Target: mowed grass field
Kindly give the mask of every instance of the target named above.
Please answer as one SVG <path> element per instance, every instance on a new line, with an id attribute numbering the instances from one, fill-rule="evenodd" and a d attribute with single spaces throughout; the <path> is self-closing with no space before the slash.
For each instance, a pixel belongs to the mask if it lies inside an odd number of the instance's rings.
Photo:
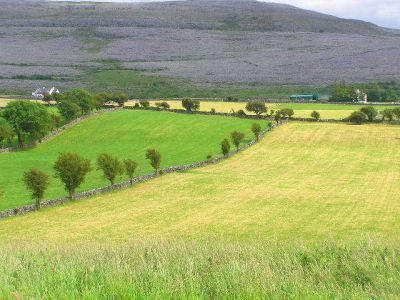
<path id="1" fill-rule="evenodd" d="M 322 119 L 343 119 L 349 117 L 352 112 L 361 108 L 363 106 L 357 105 L 325 104 L 316 103 L 265 103 L 269 110 L 278 110 L 284 108 L 291 108 L 295 111 L 294 117 L 306 118 L 310 118 L 311 113 L 315 110 L 320 112 Z M 243 109 L 248 114 L 253 114 L 245 110 L 246 102 L 234 102 L 212 101 L 201 101 L 200 110 L 203 111 L 209 111 L 213 108 L 218 112 L 230 113 L 233 111 L 237 112 L 238 110 Z M 181 101 L 168 101 L 172 109 L 182 109 Z M 393 106 L 387 105 L 383 106 L 375 106 L 379 110 L 383 110 L 387 108 L 393 108 Z M 151 106 L 155 106 L 155 103 L 163 101 L 164 100 L 150 100 Z M 126 106 L 130 106 L 135 103 L 131 100 Z"/>
<path id="2" fill-rule="evenodd" d="M 342 124 L 295 123 L 291 122 L 275 130 L 258 144 L 230 159 L 219 164 L 186 172 L 170 174 L 126 190 L 93 198 L 81 203 L 74 203 L 20 217 L 0 221 L 0 240 L 17 241 L 70 243 L 90 240 L 123 242 L 132 239 L 183 239 L 266 240 L 272 239 L 313 242 L 332 240 L 350 241 L 355 238 L 368 237 L 392 241 L 398 239 L 400 228 L 400 184 L 400 164 L 395 163 L 400 159 L 400 127 L 381 125 L 354 126 Z"/>
<path id="3" fill-rule="evenodd" d="M 97 155 L 104 152 L 115 155 L 122 159 L 131 158 L 136 160 L 139 164 L 138 176 L 152 172 L 150 164 L 145 158 L 145 151 L 149 148 L 157 148 L 163 156 L 161 167 L 165 168 L 173 165 L 184 164 L 204 160 L 209 154 L 214 156 L 220 154 L 220 143 L 224 138 L 228 138 L 232 131 L 237 130 L 246 134 L 245 141 L 249 142 L 254 138 L 250 128 L 254 121 L 227 117 L 184 115 L 165 112 L 137 111 L 128 111 L 105 113 L 88 119 L 67 130 L 60 135 L 32 149 L 18 152 L 0 154 L 0 187 L 5 193 L 4 197 L 0 199 L 0 209 L 12 208 L 26 204 L 31 203 L 30 196 L 22 181 L 23 173 L 32 167 L 36 167 L 51 175 L 51 185 L 45 195 L 46 199 L 67 195 L 59 180 L 53 177 L 54 173 L 52 167 L 59 153 L 68 151 L 75 152 L 91 160 L 95 169 Z M 100 172 L 95 170 L 89 174 L 85 183 L 81 186 L 80 191 L 109 185 Z M 268 126 L 266 122 L 260 122 L 264 129 Z M 128 179 L 120 176 L 119 181 Z"/>

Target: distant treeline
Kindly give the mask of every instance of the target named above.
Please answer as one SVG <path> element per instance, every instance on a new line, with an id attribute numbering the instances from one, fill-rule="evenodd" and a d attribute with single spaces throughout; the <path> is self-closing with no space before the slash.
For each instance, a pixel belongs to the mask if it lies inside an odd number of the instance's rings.
<path id="1" fill-rule="evenodd" d="M 400 99 L 400 82 L 393 81 L 385 82 L 370 83 L 358 84 L 350 84 L 343 81 L 333 84 L 331 87 L 330 97 L 330 101 L 341 102 L 351 102 L 357 100 L 357 95 L 356 90 L 358 89 L 367 94 L 369 102 L 390 102 L 395 101 Z"/>

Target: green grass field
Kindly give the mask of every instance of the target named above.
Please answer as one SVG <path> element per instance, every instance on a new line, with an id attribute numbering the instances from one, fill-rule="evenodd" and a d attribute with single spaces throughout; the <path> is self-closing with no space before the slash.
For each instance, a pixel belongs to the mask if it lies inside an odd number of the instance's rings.
<path id="1" fill-rule="evenodd" d="M 295 113 L 294 117 L 310 118 L 311 112 L 315 110 L 320 112 L 322 119 L 343 119 L 349 116 L 354 110 L 358 110 L 363 106 L 357 105 L 327 104 L 314 103 L 267 103 L 266 105 L 269 110 L 278 110 L 284 108 L 292 108 Z M 211 101 L 201 101 L 200 110 L 203 111 L 209 111 L 213 108 L 218 112 L 224 112 L 228 113 L 242 109 L 248 114 L 253 114 L 245 110 L 246 102 L 233 102 Z M 168 101 L 172 109 L 182 109 L 181 101 Z M 387 108 L 393 108 L 393 106 L 377 106 L 377 110 L 383 110 Z M 156 103 L 163 100 L 152 100 L 150 102 L 153 107 Z M 132 106 L 135 102 L 129 101 L 126 106 Z"/>
<path id="2" fill-rule="evenodd" d="M 29 195 L 22 182 L 23 172 L 32 167 L 36 167 L 53 176 L 52 165 L 60 152 L 69 151 L 76 152 L 90 159 L 94 164 L 98 154 L 105 152 L 117 155 L 123 159 L 131 157 L 139 162 L 139 175 L 152 172 L 149 162 L 145 160 L 145 151 L 149 148 L 157 148 L 163 155 L 162 164 L 163 168 L 174 165 L 183 164 L 204 160 L 210 154 L 214 156 L 219 154 L 220 150 L 219 143 L 233 131 L 238 130 L 245 133 L 247 143 L 254 138 L 250 129 L 254 121 L 222 117 L 196 116 L 144 111 L 118 111 L 120 112 L 106 113 L 88 119 L 69 129 L 53 139 L 27 151 L 0 154 L 0 186 L 5 193 L 4 198 L 0 199 L 0 209 L 11 208 L 25 204 L 31 203 Z M 100 171 L 92 171 L 88 176 L 86 182 L 79 190 L 85 190 L 108 185 L 107 181 L 102 177 Z M 57 178 L 51 178 L 51 185 L 46 195 L 47 199 L 66 195 Z M 118 179 L 126 180 L 125 176 Z M 266 122 L 261 123 L 266 127 Z"/>

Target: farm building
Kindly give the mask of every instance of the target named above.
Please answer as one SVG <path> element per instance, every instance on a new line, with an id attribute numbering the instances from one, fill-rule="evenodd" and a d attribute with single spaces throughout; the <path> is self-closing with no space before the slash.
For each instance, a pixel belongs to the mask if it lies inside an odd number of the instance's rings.
<path id="1" fill-rule="evenodd" d="M 60 93 L 59 92 L 59 90 L 54 87 L 50 88 L 42 87 L 44 88 L 39 88 L 32 93 L 32 96 L 37 99 L 42 99 L 47 95 L 51 95 Z"/>
<path id="2" fill-rule="evenodd" d="M 303 100 L 319 100 L 319 96 L 315 94 L 311 94 L 309 95 L 292 95 L 289 97 L 291 101 L 292 100 L 298 100 L 296 101 Z"/>

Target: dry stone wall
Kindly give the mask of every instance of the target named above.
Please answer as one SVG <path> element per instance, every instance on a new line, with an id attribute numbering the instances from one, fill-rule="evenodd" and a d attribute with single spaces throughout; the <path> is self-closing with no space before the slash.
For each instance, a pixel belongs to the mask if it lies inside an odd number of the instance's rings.
<path id="1" fill-rule="evenodd" d="M 277 127 L 286 123 L 285 121 L 277 125 L 273 125 L 262 132 L 259 137 L 259 140 L 254 140 L 244 146 L 240 147 L 238 151 L 229 153 L 226 157 L 220 156 L 207 160 L 186 165 L 172 166 L 168 168 L 160 170 L 160 174 L 166 174 L 180 171 L 184 171 L 202 167 L 214 164 L 231 157 L 257 143 L 261 140 L 272 130 Z M 146 182 L 158 176 L 154 173 L 134 178 L 133 182 L 127 181 L 110 186 L 95 189 L 79 193 L 75 197 L 73 201 L 76 201 L 88 198 L 93 196 L 127 188 L 142 182 Z M 35 211 L 36 207 L 32 204 L 8 210 L 0 211 L 0 219 L 13 216 L 20 215 Z M 72 200 L 68 197 L 63 197 L 61 198 L 49 200 L 42 202 L 41 207 L 45 208 L 48 207 L 52 207 L 62 205 Z"/>

